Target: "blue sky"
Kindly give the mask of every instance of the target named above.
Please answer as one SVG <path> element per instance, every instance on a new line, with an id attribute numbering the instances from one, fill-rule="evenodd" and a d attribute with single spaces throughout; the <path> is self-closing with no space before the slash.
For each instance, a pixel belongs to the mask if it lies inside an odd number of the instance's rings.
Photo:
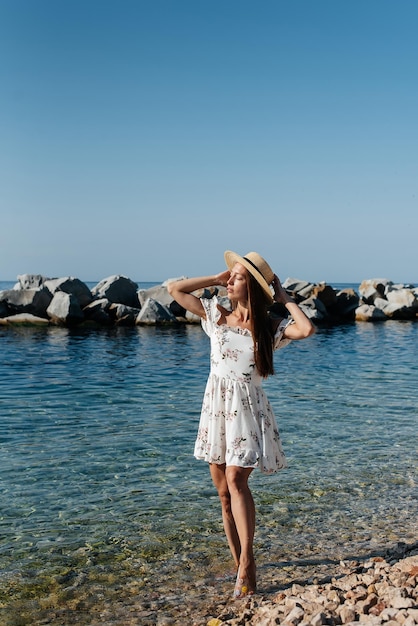
<path id="1" fill-rule="evenodd" d="M 414 0 L 135 0 L 0 0 L 0 172 L 0 280 L 14 280 L 17 274 L 32 273 L 95 280 L 118 273 L 139 281 L 157 281 L 176 276 L 209 274 L 223 270 L 223 250 L 231 249 L 243 254 L 253 249 L 264 255 L 282 279 L 290 276 L 313 281 L 355 282 L 379 276 L 401 282 L 418 281 L 417 253 L 418 217 L 418 3 Z"/>

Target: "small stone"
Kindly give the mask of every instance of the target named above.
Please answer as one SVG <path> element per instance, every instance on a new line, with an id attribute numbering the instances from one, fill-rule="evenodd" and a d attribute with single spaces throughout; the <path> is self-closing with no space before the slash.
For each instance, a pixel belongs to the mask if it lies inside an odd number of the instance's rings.
<path id="1" fill-rule="evenodd" d="M 345 595 L 346 600 L 347 599 L 351 599 L 356 602 L 366 599 L 368 594 L 367 595 L 367 590 L 364 586 L 359 586 L 353 590 L 349 590 Z"/>
<path id="2" fill-rule="evenodd" d="M 291 597 L 287 597 L 285 601 L 285 606 L 291 609 L 292 609 L 297 606 L 301 607 L 300 603 L 300 599 L 296 596 L 289 596 Z"/>
<path id="3" fill-rule="evenodd" d="M 327 618 L 325 614 L 321 612 L 313 616 L 310 621 L 311 626 L 320 626 L 324 624 L 327 624 Z"/>
<path id="4" fill-rule="evenodd" d="M 356 613 L 355 609 L 351 606 L 345 605 L 343 605 L 338 612 L 341 619 L 342 624 L 346 624 L 350 622 L 355 621 L 356 617 Z"/>
<path id="5" fill-rule="evenodd" d="M 365 614 L 369 614 L 371 608 L 375 606 L 378 602 L 378 598 L 376 594 L 370 594 L 364 602 L 363 605 L 363 611 Z"/>
<path id="6" fill-rule="evenodd" d="M 402 609 L 398 611 L 395 617 L 396 621 L 397 621 L 403 625 L 408 616 L 407 610 L 403 609 Z"/>
<path id="7" fill-rule="evenodd" d="M 274 602 L 279 603 L 283 602 L 284 599 L 285 601 L 286 595 L 286 594 L 282 592 L 279 592 L 274 598 L 273 600 Z"/>
<path id="8" fill-rule="evenodd" d="M 369 613 L 369 614 L 377 616 L 379 616 L 386 607 L 385 603 L 382 600 L 375 605 L 370 608 Z"/>
<path id="9" fill-rule="evenodd" d="M 340 596 L 336 590 L 334 589 L 333 589 L 329 591 L 327 595 L 327 599 L 331 602 L 338 602 L 339 605 L 340 601 Z"/>
<path id="10" fill-rule="evenodd" d="M 334 612 L 340 606 L 340 602 L 338 601 L 330 601 L 332 602 L 327 602 L 324 607 L 325 610 L 330 613 Z"/>
<path id="11" fill-rule="evenodd" d="M 295 606 L 286 617 L 283 623 L 284 624 L 292 624 L 295 626 L 297 625 L 301 622 L 304 615 L 304 612 L 302 608 L 298 606 Z"/>
<path id="12" fill-rule="evenodd" d="M 418 608 L 409 608 L 408 611 L 408 616 L 412 616 L 417 624 L 418 624 Z"/>
<path id="13" fill-rule="evenodd" d="M 392 606 L 397 609 L 401 609 L 412 608 L 414 607 L 414 603 L 412 599 L 410 598 L 404 598 L 400 596 L 395 596 L 392 601 Z"/>
<path id="14" fill-rule="evenodd" d="M 385 621 L 389 621 L 393 618 L 395 618 L 395 617 L 398 612 L 395 608 L 391 607 L 387 607 L 382 610 L 380 617 Z"/>

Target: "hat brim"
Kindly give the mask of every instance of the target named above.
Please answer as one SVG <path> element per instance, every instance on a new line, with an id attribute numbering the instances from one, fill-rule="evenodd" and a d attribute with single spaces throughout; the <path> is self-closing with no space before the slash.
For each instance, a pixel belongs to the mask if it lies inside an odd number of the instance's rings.
<path id="1" fill-rule="evenodd" d="M 260 285 L 262 288 L 266 297 L 270 304 L 273 303 L 273 296 L 270 287 L 266 281 L 263 277 L 252 264 L 248 262 L 245 258 L 238 254 L 232 251 L 227 250 L 224 254 L 225 261 L 227 266 L 230 271 L 237 262 L 244 266 Z"/>

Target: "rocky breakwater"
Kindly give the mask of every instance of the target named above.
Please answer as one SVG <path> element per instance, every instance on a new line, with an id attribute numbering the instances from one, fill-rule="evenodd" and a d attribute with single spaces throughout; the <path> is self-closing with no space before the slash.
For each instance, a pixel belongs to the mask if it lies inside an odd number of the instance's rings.
<path id="1" fill-rule="evenodd" d="M 148 289 L 139 289 L 137 283 L 127 277 L 119 275 L 110 276 L 100 281 L 91 289 L 83 282 L 75 277 L 50 278 L 39 275 L 25 274 L 19 276 L 13 289 L 0 291 L 0 324 L 6 325 L 21 324 L 48 324 L 70 326 L 83 324 L 104 326 L 117 325 L 147 325 L 196 323 L 200 321 L 197 317 L 189 314 L 172 299 L 166 288 L 168 281 Z M 315 283 L 289 278 L 283 284 L 286 290 L 298 303 L 314 323 L 333 324 L 351 321 L 382 321 L 390 319 L 418 319 L 418 288 L 411 285 L 397 285 L 386 279 L 365 280 L 360 285 L 358 294 L 354 289 L 339 290 L 326 283 Z M 225 288 L 220 287 L 200 291 L 195 294 L 210 297 L 215 294 L 228 306 Z M 287 315 L 287 311 L 278 304 L 273 304 L 272 313 L 281 316 Z"/>
<path id="2" fill-rule="evenodd" d="M 341 625 L 400 626 L 413 626 L 418 624 L 418 544 L 411 546 L 400 544 L 385 555 L 373 557 L 363 562 L 356 561 L 340 563 L 339 571 L 325 580 L 308 583 L 295 583 L 268 598 L 255 596 L 242 602 L 241 606 L 227 605 L 219 615 L 208 620 L 206 626 L 272 626 L 279 623 L 285 626 L 337 626 Z"/>
<path id="3" fill-rule="evenodd" d="M 318 323 L 340 323 L 346 321 L 385 321 L 391 319 L 418 320 L 418 288 L 413 285 L 396 284 L 387 279 L 369 279 L 362 281 L 357 291 L 351 288 L 338 290 L 326 283 L 315 284 L 288 278 L 283 284 L 287 292 L 294 297 L 309 318 Z"/>

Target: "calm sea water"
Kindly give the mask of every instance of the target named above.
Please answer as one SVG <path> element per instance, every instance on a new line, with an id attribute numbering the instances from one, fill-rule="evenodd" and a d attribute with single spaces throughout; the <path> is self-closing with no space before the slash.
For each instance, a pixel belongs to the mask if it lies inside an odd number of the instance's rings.
<path id="1" fill-rule="evenodd" d="M 4 624 L 89 623 L 107 606 L 107 621 L 93 623 L 129 623 L 112 615 L 115 602 L 134 597 L 149 598 L 163 589 L 166 580 L 175 580 L 185 599 L 192 582 L 210 569 L 217 572 L 229 559 L 221 528 L 219 505 L 205 464 L 191 457 L 209 364 L 209 343 L 200 326 L 87 329 L 0 327 L 0 616 Z M 264 384 L 277 416 L 290 468 L 268 478 L 254 471 L 252 483 L 258 514 L 256 545 L 260 576 L 280 562 L 323 555 L 339 558 L 369 553 L 400 541 L 416 541 L 417 521 L 418 323 L 394 321 L 378 324 L 356 323 L 321 329 L 310 339 L 293 343 L 276 354 L 277 374 Z M 73 613 L 72 622 L 57 618 L 45 619 L 58 605 Z"/>

